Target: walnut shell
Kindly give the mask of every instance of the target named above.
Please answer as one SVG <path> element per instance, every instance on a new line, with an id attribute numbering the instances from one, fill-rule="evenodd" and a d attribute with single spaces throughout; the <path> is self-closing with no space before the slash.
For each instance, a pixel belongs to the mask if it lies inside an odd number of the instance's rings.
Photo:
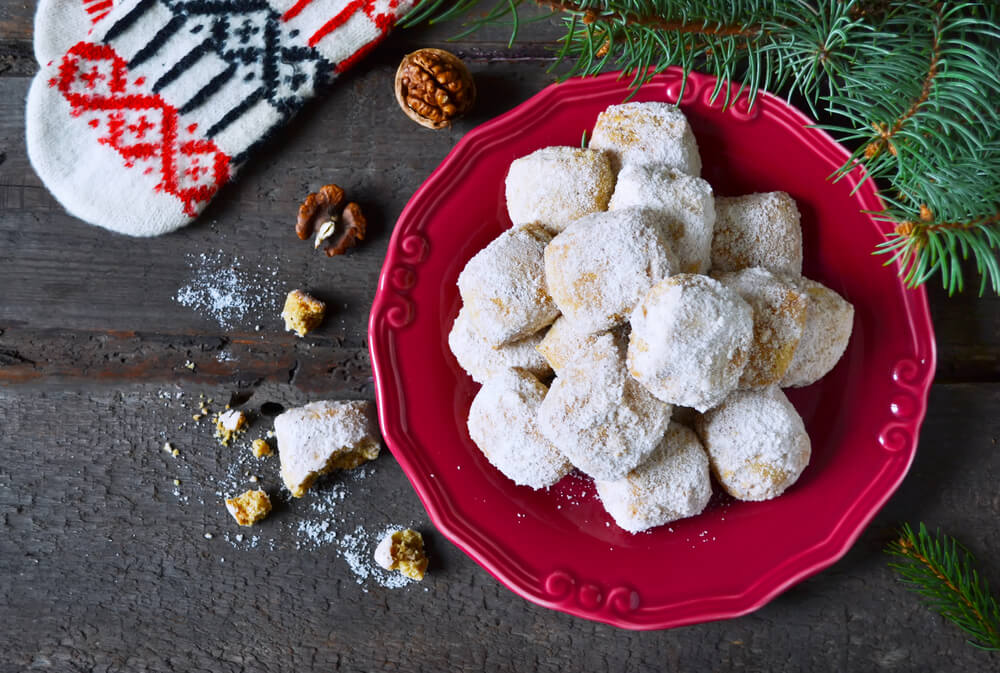
<path id="1" fill-rule="evenodd" d="M 397 70 L 395 81 L 395 92 L 398 103 L 406 115 L 423 126 L 433 129 L 446 128 L 470 109 L 475 99 L 476 91 L 471 73 L 460 59 L 449 52 L 434 48 L 425 48 L 406 55 Z"/>

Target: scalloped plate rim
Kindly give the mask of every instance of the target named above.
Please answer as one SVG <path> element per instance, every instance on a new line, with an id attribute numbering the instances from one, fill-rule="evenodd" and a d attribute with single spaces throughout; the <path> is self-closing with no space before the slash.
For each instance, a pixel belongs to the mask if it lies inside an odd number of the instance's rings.
<path id="1" fill-rule="evenodd" d="M 461 139 L 412 196 L 399 217 L 390 240 L 369 319 L 368 334 L 380 427 L 387 445 L 410 480 L 430 518 L 441 533 L 509 589 L 538 605 L 619 627 L 641 630 L 664 629 L 744 615 L 760 608 L 793 585 L 825 569 L 843 557 L 887 500 L 895 493 L 913 463 L 938 356 L 925 288 L 902 289 L 901 295 L 920 372 L 913 386 L 919 407 L 902 425 L 912 430 L 912 441 L 900 450 L 909 453 L 905 464 L 886 474 L 892 464 L 886 465 L 872 480 L 823 540 L 794 554 L 739 591 L 661 605 L 643 606 L 627 618 L 546 597 L 539 585 L 522 585 L 524 569 L 510 569 L 489 548 L 480 548 L 475 532 L 435 481 L 427 478 L 409 457 L 416 449 L 406 432 L 402 400 L 395 400 L 395 389 L 386 385 L 392 371 L 388 366 L 394 352 L 391 333 L 386 334 L 384 358 L 381 326 L 389 309 L 390 273 L 397 266 L 401 242 L 414 216 L 422 216 L 440 196 L 453 170 L 470 165 L 469 158 L 489 147 L 488 137 L 551 102 L 563 105 L 575 99 L 568 89 L 581 88 L 579 97 L 585 98 L 621 86 L 619 73 L 607 73 L 596 77 L 576 78 L 548 86 L 514 108 L 472 129 Z M 816 124 L 778 96 L 761 91 L 758 105 L 768 99 L 780 103 L 784 114 L 778 120 L 790 132 L 800 136 L 806 126 Z M 841 153 L 839 167 L 851 154 L 823 130 L 813 127 L 808 131 L 820 134 Z M 656 86 L 680 79 L 678 68 L 655 76 L 647 86 Z M 857 193 L 861 201 L 873 199 L 882 206 L 877 192 L 868 182 Z M 669 614 L 696 603 L 702 607 L 679 615 Z M 887 228 L 868 217 L 874 229 L 884 236 Z M 808 142 L 809 149 L 824 159 L 833 159 Z M 692 72 L 690 82 L 712 77 Z M 858 170 L 843 178 L 858 184 Z"/>

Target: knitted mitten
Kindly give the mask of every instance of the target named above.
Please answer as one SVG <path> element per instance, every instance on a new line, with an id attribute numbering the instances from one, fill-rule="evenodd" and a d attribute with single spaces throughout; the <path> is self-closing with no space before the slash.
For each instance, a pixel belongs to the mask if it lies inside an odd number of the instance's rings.
<path id="1" fill-rule="evenodd" d="M 34 38 L 34 51 L 36 59 L 41 65 L 60 57 L 74 44 L 89 37 L 95 24 L 107 15 L 115 4 L 120 4 L 123 0 L 40 0 L 35 15 Z"/>
<path id="2" fill-rule="evenodd" d="M 30 88 L 27 104 L 27 146 L 32 165 L 48 187 L 70 213 L 89 222 L 130 235 L 147 236 L 168 232 L 190 222 L 258 147 L 311 97 L 376 45 L 415 0 L 95 0 L 79 3 L 85 10 L 60 12 L 69 0 L 45 0 L 36 19 L 36 53 L 42 65 Z M 69 40 L 64 34 L 80 31 Z"/>

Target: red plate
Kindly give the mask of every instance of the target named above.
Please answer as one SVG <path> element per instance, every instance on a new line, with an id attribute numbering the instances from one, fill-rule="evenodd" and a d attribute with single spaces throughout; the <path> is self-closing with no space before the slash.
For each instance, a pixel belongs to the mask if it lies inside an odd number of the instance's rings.
<path id="1" fill-rule="evenodd" d="M 468 436 L 465 420 L 478 386 L 461 370 L 447 347 L 447 334 L 461 304 L 455 281 L 467 260 L 511 224 L 505 211 L 504 180 L 510 161 L 547 145 L 578 145 L 604 107 L 624 101 L 628 88 L 613 74 L 552 85 L 518 107 L 468 133 L 411 199 L 395 227 L 370 317 L 369 335 L 382 433 L 440 531 L 508 587 L 534 603 L 626 628 L 657 629 L 741 615 L 756 609 L 788 587 L 838 560 L 903 479 L 913 458 L 935 364 L 934 338 L 924 290 L 904 290 L 895 273 L 870 254 L 886 228 L 859 211 L 882 208 L 870 181 L 852 195 L 856 175 L 833 184 L 829 177 L 849 155 L 823 131 L 805 128 L 811 121 L 779 98 L 764 94 L 749 113 L 744 99 L 726 111 L 708 101 L 715 79 L 692 74 L 681 103 L 697 138 L 704 164 L 703 175 L 721 196 L 782 189 L 795 197 L 802 215 L 806 275 L 838 291 L 856 306 L 854 331 L 845 356 L 830 374 L 810 388 L 788 391 L 812 438 L 812 461 L 800 479 L 783 497 L 764 503 L 737 502 L 717 496 L 704 514 L 635 536 L 618 529 L 597 500 L 589 479 L 572 475 L 545 492 L 518 487 L 489 465 Z M 635 100 L 676 101 L 681 74 L 670 70 L 641 89 Z"/>

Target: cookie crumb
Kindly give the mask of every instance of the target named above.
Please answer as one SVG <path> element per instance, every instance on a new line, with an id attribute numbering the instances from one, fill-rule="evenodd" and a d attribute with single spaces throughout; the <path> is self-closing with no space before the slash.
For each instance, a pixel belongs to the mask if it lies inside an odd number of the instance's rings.
<path id="1" fill-rule="evenodd" d="M 235 498 L 226 498 L 225 503 L 227 509 L 240 526 L 251 526 L 267 517 L 271 510 L 271 503 L 267 493 L 261 490 L 247 491 Z"/>
<path id="2" fill-rule="evenodd" d="M 411 529 L 403 529 L 388 534 L 379 544 L 374 553 L 374 559 L 382 567 L 387 570 L 397 570 L 404 575 L 416 580 L 422 580 L 428 565 L 428 559 L 425 554 L 422 535 L 418 532 Z"/>
<path id="3" fill-rule="evenodd" d="M 325 316 L 326 304 L 304 292 L 296 289 L 288 293 L 281 315 L 285 322 L 285 331 L 294 331 L 299 337 L 303 337 L 321 324 Z"/>
<path id="4" fill-rule="evenodd" d="M 246 416 L 242 411 L 229 409 L 222 412 L 217 415 L 215 421 L 216 430 L 215 435 L 224 446 L 228 446 L 235 437 L 244 432 L 247 426 L 247 420 Z"/>
<path id="5" fill-rule="evenodd" d="M 270 445 L 265 439 L 255 439 L 251 445 L 251 451 L 255 457 L 260 458 L 271 454 L 272 450 Z"/>

